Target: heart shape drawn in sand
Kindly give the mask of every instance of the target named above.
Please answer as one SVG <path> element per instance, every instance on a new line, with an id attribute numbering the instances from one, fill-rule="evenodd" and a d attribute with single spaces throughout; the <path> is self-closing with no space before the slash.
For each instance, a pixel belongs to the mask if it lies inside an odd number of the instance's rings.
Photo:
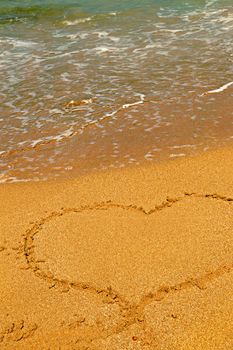
<path id="1" fill-rule="evenodd" d="M 64 292 L 73 289 L 97 295 L 105 302 L 119 304 L 122 321 L 108 331 L 107 335 L 120 331 L 136 322 L 143 322 L 143 309 L 151 302 L 161 300 L 170 294 L 184 289 L 196 287 L 203 289 L 214 279 L 232 270 L 233 265 L 229 263 L 232 257 L 232 231 L 233 227 L 232 212 L 233 199 L 224 196 L 213 194 L 204 194 L 186 193 L 180 197 L 172 199 L 168 198 L 161 204 L 147 211 L 142 207 L 108 202 L 85 206 L 78 208 L 63 208 L 59 211 L 51 214 L 35 223 L 33 227 L 27 230 L 24 240 L 24 253 L 28 267 L 33 271 L 36 276 L 44 280 L 51 285 L 60 287 Z"/>

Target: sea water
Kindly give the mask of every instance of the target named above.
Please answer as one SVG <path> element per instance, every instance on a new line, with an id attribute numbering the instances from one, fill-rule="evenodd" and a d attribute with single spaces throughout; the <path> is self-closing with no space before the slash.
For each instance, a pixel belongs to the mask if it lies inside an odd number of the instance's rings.
<path id="1" fill-rule="evenodd" d="M 0 0 L 0 182 L 27 181 L 69 176 L 112 168 L 119 168 L 148 161 L 156 161 L 184 156 L 232 142 L 233 138 L 233 110 L 232 106 L 233 88 L 233 7 L 232 0 L 84 0 Z"/>

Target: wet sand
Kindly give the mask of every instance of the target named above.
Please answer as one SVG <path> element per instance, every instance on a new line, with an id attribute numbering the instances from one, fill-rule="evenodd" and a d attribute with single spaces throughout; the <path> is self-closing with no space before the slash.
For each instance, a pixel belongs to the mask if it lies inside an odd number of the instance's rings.
<path id="1" fill-rule="evenodd" d="M 163 163 L 113 171 L 80 177 L 75 180 L 34 183 L 0 185 L 0 349 L 109 349 L 113 350 L 126 349 L 145 350 L 160 349 L 233 349 L 233 237 L 233 171 L 232 166 L 233 148 L 226 148 L 193 157 Z"/>

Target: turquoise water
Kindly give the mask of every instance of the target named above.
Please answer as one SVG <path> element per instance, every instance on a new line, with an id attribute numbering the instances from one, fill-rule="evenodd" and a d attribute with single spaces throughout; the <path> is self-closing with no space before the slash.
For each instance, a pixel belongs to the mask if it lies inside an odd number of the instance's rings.
<path id="1" fill-rule="evenodd" d="M 184 156 L 233 141 L 232 85 L 218 92 L 203 95 L 203 93 L 217 89 L 233 81 L 233 3 L 228 0 L 192 0 L 98 1 L 32 0 L 10 1 L 0 0 L 0 182 L 37 180 L 65 176 L 75 176 L 79 173 L 121 167 L 151 161 Z"/>
<path id="2" fill-rule="evenodd" d="M 120 12 L 138 9 L 142 11 L 156 12 L 161 8 L 167 12 L 176 11 L 180 13 L 194 11 L 198 9 L 206 9 L 211 7 L 220 8 L 232 7 L 231 1 L 227 0 L 191 0 L 187 1 L 183 0 L 142 0 L 144 1 L 133 0 L 127 1 L 123 0 L 119 1 L 101 0 L 96 1 L 94 0 L 81 1 L 63 0 L 27 0 L 17 1 L 1 0 L 0 7 L 0 22 L 8 22 L 26 20 L 44 19 L 47 17 L 48 20 L 58 20 L 62 18 L 68 18 L 73 16 L 77 17 L 87 14 L 106 14 L 110 12 Z"/>

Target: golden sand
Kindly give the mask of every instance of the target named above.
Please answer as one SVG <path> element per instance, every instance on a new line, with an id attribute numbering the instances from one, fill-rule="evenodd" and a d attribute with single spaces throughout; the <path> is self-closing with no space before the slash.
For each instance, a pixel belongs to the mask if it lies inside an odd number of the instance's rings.
<path id="1" fill-rule="evenodd" d="M 136 350 L 217 349 L 227 350 L 233 349 L 233 154 L 232 147 L 191 158 L 131 169 L 114 171 L 82 177 L 73 181 L 0 185 L 0 349 L 45 349 Z"/>

